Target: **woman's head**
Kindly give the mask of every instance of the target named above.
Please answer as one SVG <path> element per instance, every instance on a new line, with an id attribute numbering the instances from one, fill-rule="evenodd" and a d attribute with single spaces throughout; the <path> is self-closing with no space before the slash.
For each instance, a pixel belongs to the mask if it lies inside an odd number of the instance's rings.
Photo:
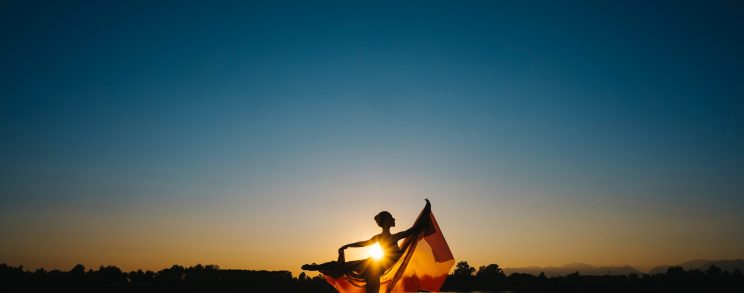
<path id="1" fill-rule="evenodd" d="M 379 226 L 383 228 L 388 227 L 394 227 L 395 225 L 395 220 L 391 214 L 387 211 L 383 211 L 379 213 L 374 217 L 374 218 L 376 222 Z"/>

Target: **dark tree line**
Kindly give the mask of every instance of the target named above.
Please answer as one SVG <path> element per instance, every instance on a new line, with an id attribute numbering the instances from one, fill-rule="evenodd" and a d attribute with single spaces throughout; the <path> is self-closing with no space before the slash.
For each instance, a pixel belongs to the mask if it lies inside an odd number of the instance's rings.
<path id="1" fill-rule="evenodd" d="M 97 270 L 86 270 L 84 266 L 77 265 L 69 271 L 39 269 L 32 272 L 24 270 L 22 266 L 16 267 L 0 264 L 0 292 L 57 292 L 61 291 L 80 292 L 336 292 L 321 276 L 308 277 L 303 272 L 297 277 L 293 277 L 290 271 L 261 271 L 221 269 L 215 265 L 199 265 L 188 267 L 176 265 L 156 272 L 139 270 L 125 273 L 115 266 L 102 266 Z"/>
<path id="2" fill-rule="evenodd" d="M 221 269 L 215 265 L 185 267 L 177 265 L 156 272 L 139 270 L 125 273 L 115 266 L 102 266 L 95 270 L 78 265 L 67 271 L 38 269 L 34 271 L 24 270 L 22 266 L 16 267 L 0 264 L 0 292 L 42 292 L 70 291 L 79 292 L 330 292 L 336 292 L 320 275 L 309 277 L 303 273 L 294 278 L 289 271 L 262 271 Z M 463 261 L 457 264 L 453 273 L 447 279 L 441 291 L 461 291 L 572 292 L 744 292 L 744 278 L 739 268 L 731 272 L 712 266 L 705 270 L 686 270 L 681 267 L 671 267 L 664 273 L 650 275 L 646 274 L 587 276 L 576 273 L 558 277 L 546 277 L 544 273 L 535 276 L 530 274 L 514 273 L 507 276 L 498 265 L 492 264 L 475 269 Z"/>
<path id="3" fill-rule="evenodd" d="M 544 272 L 536 276 L 530 274 L 514 273 L 507 276 L 497 264 L 482 266 L 477 270 L 466 262 L 462 261 L 457 264 L 453 273 L 447 279 L 441 291 L 505 291 L 528 292 L 744 292 L 744 278 L 739 268 L 730 273 L 713 265 L 704 271 L 695 269 L 691 270 L 686 270 L 681 267 L 671 267 L 664 273 L 650 275 L 646 274 L 612 275 L 597 276 L 581 275 L 577 272 L 564 276 L 546 278 Z"/>

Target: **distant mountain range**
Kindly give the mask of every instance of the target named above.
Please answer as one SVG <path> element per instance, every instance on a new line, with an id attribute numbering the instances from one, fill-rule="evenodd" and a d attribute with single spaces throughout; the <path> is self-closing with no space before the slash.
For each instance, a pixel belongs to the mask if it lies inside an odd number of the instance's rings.
<path id="1" fill-rule="evenodd" d="M 573 263 L 560 266 L 556 266 L 538 267 L 534 266 L 518 268 L 503 268 L 504 272 L 508 275 L 515 272 L 522 273 L 526 273 L 534 275 L 538 275 L 543 271 L 547 277 L 563 276 L 577 272 L 582 275 L 625 275 L 633 273 L 640 274 L 644 273 L 628 265 L 622 266 L 603 266 L 597 267 L 583 263 Z M 732 271 L 738 268 L 744 272 L 744 259 L 737 259 L 735 260 L 694 260 L 675 265 L 673 266 L 680 266 L 687 270 L 694 269 L 707 270 L 712 264 L 724 270 Z M 647 273 L 651 274 L 664 273 L 670 265 L 656 266 Z"/>
<path id="2" fill-rule="evenodd" d="M 673 266 L 680 266 L 687 270 L 694 269 L 698 269 L 704 271 L 708 269 L 711 265 L 715 265 L 725 271 L 733 271 L 738 268 L 744 273 L 744 259 L 737 259 L 735 260 L 693 260 L 678 264 Z M 663 265 L 652 268 L 648 273 L 651 274 L 664 273 L 671 265 Z"/>

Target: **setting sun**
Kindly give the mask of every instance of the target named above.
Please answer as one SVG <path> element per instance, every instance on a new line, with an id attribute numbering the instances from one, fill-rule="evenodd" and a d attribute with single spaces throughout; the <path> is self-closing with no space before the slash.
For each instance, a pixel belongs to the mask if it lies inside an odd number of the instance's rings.
<path id="1" fill-rule="evenodd" d="M 377 259 L 378 260 L 382 258 L 384 254 L 384 253 L 379 243 L 374 243 L 369 249 L 369 254 L 373 259 Z"/>

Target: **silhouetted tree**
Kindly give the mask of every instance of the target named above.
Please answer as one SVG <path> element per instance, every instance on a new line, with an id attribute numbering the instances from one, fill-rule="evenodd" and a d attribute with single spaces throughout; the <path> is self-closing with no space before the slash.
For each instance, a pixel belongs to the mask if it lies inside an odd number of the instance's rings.
<path id="1" fill-rule="evenodd" d="M 85 275 L 85 268 L 83 265 L 79 264 L 76 264 L 69 272 L 70 274 L 75 276 L 79 276 L 81 277 Z"/>
<path id="2" fill-rule="evenodd" d="M 442 291 L 470 291 L 475 285 L 473 281 L 474 278 L 473 275 L 476 270 L 472 267 L 465 261 L 461 261 L 456 264 L 453 274 L 448 277 L 442 287 Z"/>
<path id="3" fill-rule="evenodd" d="M 496 264 L 489 264 L 488 266 L 480 266 L 475 276 L 478 288 L 497 289 L 503 287 L 503 282 L 505 281 L 506 277 L 502 269 Z"/>
<path id="4" fill-rule="evenodd" d="M 471 277 L 476 270 L 476 269 L 472 267 L 465 261 L 461 261 L 456 264 L 456 267 L 454 271 L 454 276 L 459 277 L 467 278 Z"/>
<path id="5" fill-rule="evenodd" d="M 711 265 L 706 272 L 707 276 L 709 277 L 713 277 L 717 278 L 721 276 L 722 274 L 722 269 L 714 265 Z"/>

